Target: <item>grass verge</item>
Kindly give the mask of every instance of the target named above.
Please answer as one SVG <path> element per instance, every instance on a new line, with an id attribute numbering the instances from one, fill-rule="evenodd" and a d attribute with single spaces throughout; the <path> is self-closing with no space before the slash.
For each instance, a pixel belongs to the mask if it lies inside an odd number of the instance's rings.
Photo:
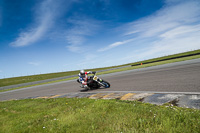
<path id="1" fill-rule="evenodd" d="M 170 63 L 183 61 L 188 60 L 199 58 L 200 58 L 200 55 L 196 55 L 194 56 L 193 56 L 181 58 L 170 60 L 158 62 L 146 64 L 132 67 L 128 67 L 119 69 L 112 70 L 98 73 L 98 75 L 107 74 L 117 72 L 129 70 L 142 68 L 154 66 L 159 65 L 166 64 Z M 22 88 L 35 86 L 40 85 L 54 83 L 64 81 L 75 79 L 79 78 L 78 77 L 75 77 L 71 78 L 59 80 L 55 80 L 55 81 L 48 82 L 37 84 L 24 86 L 15 88 L 0 90 L 0 92 L 3 92 L 13 90 L 20 89 Z"/>
<path id="2" fill-rule="evenodd" d="M 136 62 L 131 64 L 132 66 L 139 65 L 141 63 L 146 64 L 156 62 L 169 60 L 181 58 L 186 57 L 197 55 L 200 55 L 200 50 L 196 50 L 192 51 L 181 53 L 176 54 L 172 55 L 165 56 L 163 57 L 155 58 L 147 60 Z"/>
<path id="3" fill-rule="evenodd" d="M 100 99 L 96 100 L 84 98 L 79 99 L 75 98 L 70 99 L 62 98 L 58 98 L 56 99 L 31 99 L 8 101 L 0 102 L 0 132 L 4 132 L 8 133 L 19 132 L 21 133 L 26 132 L 50 132 L 54 133 L 71 132 L 82 133 L 95 132 L 99 133 L 106 132 L 153 132 L 153 133 L 160 132 L 164 133 L 173 132 L 189 133 L 190 132 L 200 132 L 200 110 L 181 108 L 177 107 L 163 106 L 158 106 L 150 104 L 138 102 L 139 101 L 104 100 Z"/>

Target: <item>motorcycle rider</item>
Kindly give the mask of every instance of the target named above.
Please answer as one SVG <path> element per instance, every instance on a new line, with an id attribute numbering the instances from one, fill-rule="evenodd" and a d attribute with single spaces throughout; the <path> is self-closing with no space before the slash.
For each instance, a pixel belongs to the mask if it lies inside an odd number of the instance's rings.
<path id="1" fill-rule="evenodd" d="M 89 89 L 88 84 L 91 84 L 87 82 L 88 80 L 88 76 L 86 75 L 90 74 L 94 74 L 97 72 L 93 72 L 91 71 L 85 72 L 84 70 L 80 70 L 80 72 L 78 76 L 79 76 L 79 79 L 77 79 L 77 82 L 81 83 L 81 87 L 84 88 Z"/>

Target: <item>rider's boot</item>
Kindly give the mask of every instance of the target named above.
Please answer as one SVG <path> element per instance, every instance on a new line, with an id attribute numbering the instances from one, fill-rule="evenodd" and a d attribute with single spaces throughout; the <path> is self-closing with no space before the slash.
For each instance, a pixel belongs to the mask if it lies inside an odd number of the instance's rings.
<path id="1" fill-rule="evenodd" d="M 82 83 L 80 87 L 83 88 L 84 88 L 84 85 Z"/>
<path id="2" fill-rule="evenodd" d="M 86 85 L 84 85 L 85 90 L 89 90 L 89 87 Z"/>

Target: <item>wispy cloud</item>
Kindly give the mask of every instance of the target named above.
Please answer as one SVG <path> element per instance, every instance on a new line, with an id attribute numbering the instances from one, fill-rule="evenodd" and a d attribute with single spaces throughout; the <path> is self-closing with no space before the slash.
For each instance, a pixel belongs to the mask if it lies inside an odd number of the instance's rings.
<path id="1" fill-rule="evenodd" d="M 147 48 L 142 47 L 137 49 L 141 52 L 137 55 L 133 52 L 127 56 L 132 57 L 137 57 L 148 58 L 158 56 L 165 54 L 172 54 L 200 48 L 200 38 L 199 40 L 200 32 L 200 2 L 195 0 L 188 1 L 184 1 L 176 0 L 176 4 L 171 4 L 172 2 L 171 0 L 167 0 L 166 5 L 155 13 L 149 16 L 130 23 L 129 23 L 117 28 L 121 31 L 122 38 L 126 37 L 128 41 L 129 40 L 133 40 L 135 44 L 139 44 L 138 40 L 143 40 L 145 44 L 141 44 Z M 116 47 L 127 43 L 125 40 L 120 42 L 115 42 L 100 50 L 101 51 L 109 50 Z"/>
<path id="2" fill-rule="evenodd" d="M 83 57 L 81 61 L 76 64 L 79 69 L 86 69 L 91 68 L 89 69 L 94 68 L 95 68 L 97 62 L 96 57 L 97 59 L 98 55 L 90 53 L 87 53 L 83 54 Z M 89 63 L 89 67 L 88 65 Z"/>
<path id="3" fill-rule="evenodd" d="M 180 38 L 185 37 L 183 38 L 188 37 L 188 33 L 190 36 L 193 36 L 200 33 L 200 24 L 196 24 L 198 25 L 186 25 L 180 26 L 171 30 L 167 31 L 159 36 L 165 39 Z"/>
<path id="4" fill-rule="evenodd" d="M 28 62 L 28 64 L 35 66 L 39 66 L 41 64 L 38 62 Z"/>
<path id="5" fill-rule="evenodd" d="M 84 18 L 70 18 L 72 19 L 68 19 L 68 24 L 72 25 L 71 28 L 68 29 L 66 37 L 67 42 L 69 45 L 67 47 L 70 51 L 75 52 L 80 51 L 81 47 L 85 47 L 83 46 L 82 46 L 85 41 L 87 41 L 87 37 L 90 36 L 92 36 L 98 30 L 100 26 L 100 22 L 92 19 Z"/>
<path id="6" fill-rule="evenodd" d="M 140 33 L 141 36 L 146 37 L 150 37 L 155 36 L 172 29 L 178 27 L 176 26 L 189 25 L 199 21 L 200 3 L 195 1 L 188 1 L 190 2 L 185 2 L 173 5 L 167 6 L 158 11 L 154 14 L 148 17 L 143 18 L 139 20 L 128 24 L 123 27 L 124 28 L 128 28 L 128 30 L 126 30 L 125 35 L 134 35 L 134 33 Z M 186 10 L 189 8 L 191 10 Z"/>
<path id="7" fill-rule="evenodd" d="M 123 45 L 130 42 L 134 41 L 134 39 L 129 39 L 124 41 L 118 42 L 116 42 L 111 44 L 104 48 L 99 49 L 98 51 L 101 52 L 111 49 L 118 46 Z"/>
<path id="8" fill-rule="evenodd" d="M 45 0 L 36 8 L 35 9 L 35 20 L 34 24 L 33 24 L 25 30 L 22 31 L 16 39 L 16 40 L 10 43 L 11 46 L 20 47 L 31 45 L 33 43 L 41 39 L 47 31 L 51 27 L 53 23 L 55 18 L 56 18 L 57 14 L 59 11 L 59 1 L 49 0 Z"/>
<path id="9" fill-rule="evenodd" d="M 200 45 L 200 38 L 197 36 L 200 36 L 200 34 L 199 34 L 192 37 L 187 37 L 184 39 L 166 39 L 165 41 L 161 41 L 151 42 L 149 46 L 146 46 L 146 48 L 139 49 L 135 50 L 133 50 L 129 53 L 128 53 L 123 57 L 119 60 L 129 62 L 137 61 L 141 61 L 147 59 L 169 55 L 176 54 L 174 53 L 179 53 L 193 50 L 200 49 L 199 43 Z M 194 39 L 195 41 L 195 42 L 193 41 Z"/>

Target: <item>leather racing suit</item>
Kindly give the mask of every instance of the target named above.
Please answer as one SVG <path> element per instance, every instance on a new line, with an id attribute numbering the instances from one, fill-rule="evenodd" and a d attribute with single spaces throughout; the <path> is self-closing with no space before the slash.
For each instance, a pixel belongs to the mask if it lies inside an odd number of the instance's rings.
<path id="1" fill-rule="evenodd" d="M 77 79 L 77 82 L 81 83 L 83 85 L 80 87 L 84 88 L 88 88 L 88 83 L 89 85 L 88 80 L 88 76 L 86 75 L 90 74 L 94 74 L 97 72 L 87 71 L 89 72 L 85 72 L 84 74 L 79 73 L 78 77 L 79 75 L 79 79 Z"/>

